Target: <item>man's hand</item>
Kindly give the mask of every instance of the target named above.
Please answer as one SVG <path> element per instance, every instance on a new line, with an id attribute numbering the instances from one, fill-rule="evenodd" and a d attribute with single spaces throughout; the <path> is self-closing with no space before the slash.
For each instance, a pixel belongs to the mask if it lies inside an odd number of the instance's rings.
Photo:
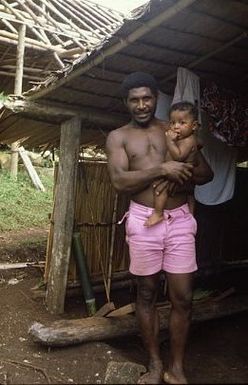
<path id="1" fill-rule="evenodd" d="M 181 185 L 192 177 L 193 170 L 193 166 L 192 164 L 175 161 L 168 161 L 163 163 L 162 162 L 161 168 L 162 166 L 162 173 L 166 179 L 170 180 L 169 181 L 178 183 Z"/>
<path id="2" fill-rule="evenodd" d="M 177 186 L 178 186 L 176 182 L 171 182 L 167 180 L 161 179 L 153 183 L 153 188 L 155 189 L 156 195 L 160 195 L 161 192 L 165 189 L 167 189 L 168 193 L 169 196 L 173 196 L 176 190 Z"/>

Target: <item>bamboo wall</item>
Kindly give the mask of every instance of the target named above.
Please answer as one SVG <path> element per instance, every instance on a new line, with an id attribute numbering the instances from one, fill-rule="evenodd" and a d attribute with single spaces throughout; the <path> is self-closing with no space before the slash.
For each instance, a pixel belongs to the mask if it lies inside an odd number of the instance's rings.
<path id="1" fill-rule="evenodd" d="M 104 273 L 107 278 L 109 266 L 112 258 L 112 273 L 127 270 L 129 265 L 128 250 L 125 240 L 125 222 L 120 225 L 113 225 L 113 218 L 117 221 L 121 219 L 128 207 L 128 201 L 127 197 L 120 195 L 117 196 L 116 207 L 116 213 L 114 212 L 115 206 L 116 193 L 111 185 L 107 169 L 107 164 L 104 162 L 97 162 L 87 161 L 85 162 L 79 162 L 77 182 L 75 213 L 75 229 L 79 230 L 81 234 L 81 239 L 87 259 L 90 274 L 93 276 Z M 52 213 L 50 229 L 47 246 L 46 260 L 45 281 L 47 281 L 50 263 L 52 247 L 53 229 L 53 215 Z M 77 276 L 76 265 L 72 254 L 70 263 L 68 281 L 74 281 L 78 279 Z M 115 235 L 112 241 L 112 234 Z M 111 240 L 113 244 L 111 248 Z M 113 252 L 111 257 L 111 249 Z"/>

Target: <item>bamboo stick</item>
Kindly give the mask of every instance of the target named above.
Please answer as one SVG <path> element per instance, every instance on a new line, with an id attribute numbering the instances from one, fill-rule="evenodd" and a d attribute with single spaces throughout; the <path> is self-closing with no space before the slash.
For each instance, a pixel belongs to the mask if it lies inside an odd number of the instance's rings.
<path id="1" fill-rule="evenodd" d="M 43 78 L 36 76 L 35 76 L 24 74 L 23 77 L 24 78 L 32 80 L 42 81 L 43 79 Z M 0 75 L 3 75 L 9 77 L 14 77 L 16 76 L 14 72 L 0 71 Z"/>
<path id="2" fill-rule="evenodd" d="M 65 66 L 63 62 L 60 58 L 56 52 L 53 53 L 55 59 L 57 62 L 60 68 L 64 68 Z"/>
<path id="3" fill-rule="evenodd" d="M 18 41 L 17 51 L 16 70 L 14 89 L 14 93 L 17 95 L 22 95 L 23 73 L 24 62 L 25 40 L 26 30 L 26 26 L 25 24 L 20 26 L 19 30 Z M 16 179 L 17 178 L 18 170 L 18 155 L 19 143 L 18 141 L 11 143 L 11 156 L 10 173 L 11 177 Z"/>
<path id="4" fill-rule="evenodd" d="M 60 12 L 54 7 L 50 7 L 52 6 L 45 0 L 43 0 L 44 3 L 47 7 L 49 9 L 56 14 L 63 20 L 68 24 L 75 30 L 78 32 L 80 37 L 84 37 L 83 36 L 82 30 L 81 30 L 76 26 Z M 58 23 L 50 16 L 48 12 L 46 12 L 45 15 L 46 18 L 50 20 L 53 25 L 60 30 L 62 29 L 63 32 L 63 30 L 59 23 Z M 27 2 L 37 9 L 37 8 L 42 12 L 40 13 L 44 14 L 44 11 L 39 7 L 31 0 L 26 0 Z M 79 46 L 82 48 L 83 48 L 83 46 L 77 39 L 73 38 L 74 42 Z M 0 0 L 1 1 L 6 1 L 4 0 Z"/>
<path id="5" fill-rule="evenodd" d="M 59 5 L 65 12 L 65 14 L 67 13 L 85 27 L 87 28 L 85 29 L 90 29 L 94 35 L 95 35 L 99 38 L 103 37 L 92 28 L 91 29 L 88 27 L 90 26 L 85 23 L 84 23 L 82 18 L 77 17 L 77 15 L 75 13 L 75 5 L 72 9 L 73 11 L 72 13 L 71 8 L 69 2 L 67 3 L 66 7 L 64 6 L 56 0 L 54 0 L 55 4 Z M 95 24 L 93 24 L 95 28 L 98 28 L 98 25 L 94 23 Z"/>
<path id="6" fill-rule="evenodd" d="M 117 12 L 113 8 L 111 13 L 113 18 L 117 21 L 122 21 L 123 19 L 123 13 L 121 16 L 119 11 Z M 109 8 L 103 5 L 99 6 L 99 4 L 96 4 L 97 8 L 97 12 L 99 9 L 104 15 L 108 16 L 109 14 Z M 85 0 L 84 2 L 85 6 L 88 2 L 89 5 L 92 5 L 92 2 L 87 0 Z M 80 3 L 81 0 L 75 0 L 76 3 Z"/>
<path id="7" fill-rule="evenodd" d="M 15 15 L 17 19 L 21 19 L 24 23 L 25 22 L 25 18 L 12 7 L 8 4 L 6 0 L 0 0 L 1 3 Z M 43 41 L 44 40 L 42 35 L 34 28 L 28 24 L 24 24 L 27 25 L 36 36 Z"/>
<path id="8" fill-rule="evenodd" d="M 43 68 L 31 67 L 24 66 L 23 69 L 24 71 L 36 73 L 49 73 L 49 71 L 44 71 L 44 69 Z M 4 65 L 0 65 L 0 69 L 7 69 L 16 70 L 16 65 L 2 64 Z"/>
<path id="9" fill-rule="evenodd" d="M 108 291 L 110 294 L 111 286 L 112 269 L 113 259 L 114 245 L 116 229 L 116 222 L 117 210 L 118 198 L 118 194 L 115 194 L 115 198 L 114 203 L 112 220 L 111 239 L 110 247 L 109 260 L 108 270 L 107 285 Z"/>
<path id="10" fill-rule="evenodd" d="M 18 33 L 17 29 L 15 28 L 14 27 L 8 20 L 3 19 L 1 20 L 3 23 L 4 24 L 8 27 L 6 28 L 8 28 L 14 33 Z"/>
<path id="11" fill-rule="evenodd" d="M 20 0 L 16 0 L 19 5 L 21 5 L 36 23 L 37 24 L 36 27 L 39 25 L 40 25 L 39 19 L 32 10 L 28 7 L 27 6 L 24 2 Z M 51 44 L 47 36 L 44 31 L 41 31 L 39 32 L 43 38 L 43 41 L 46 42 L 50 45 L 52 45 Z"/>
<path id="12" fill-rule="evenodd" d="M 60 32 L 60 34 L 68 36 L 69 34 L 70 36 L 72 35 L 71 31 L 67 31 L 67 28 L 68 24 L 66 24 L 62 26 L 61 23 L 57 23 L 52 17 L 36 4 L 34 3 L 30 0 L 26 0 L 32 7 L 36 9 L 48 20 L 53 24 L 55 28 L 54 32 L 58 33 L 58 29 Z M 81 45 L 76 39 L 72 37 L 72 38 L 77 45 L 81 46 Z M 51 27 L 49 27 L 50 32 L 52 33 Z M 66 30 L 66 34 L 65 32 Z"/>
<path id="13" fill-rule="evenodd" d="M 25 43 L 27 47 L 32 48 L 39 48 L 42 50 L 46 50 L 62 53 L 66 51 L 62 48 L 59 48 L 55 46 L 48 45 L 44 43 L 38 41 L 27 37 Z M 15 34 L 4 30 L 0 30 L 0 38 L 4 38 L 6 37 L 9 39 L 5 42 L 10 42 L 10 40 L 14 40 L 15 43 L 12 44 L 17 44 L 16 41 L 17 39 L 18 41 L 18 35 Z M 20 24 L 23 25 L 25 24 Z"/>

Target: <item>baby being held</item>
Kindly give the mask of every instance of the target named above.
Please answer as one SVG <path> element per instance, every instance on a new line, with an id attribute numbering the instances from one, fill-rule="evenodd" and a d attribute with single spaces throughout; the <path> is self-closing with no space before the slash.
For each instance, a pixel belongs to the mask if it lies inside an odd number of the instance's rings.
<path id="1" fill-rule="evenodd" d="M 169 112 L 169 127 L 165 134 L 167 152 L 165 161 L 173 160 L 195 164 L 195 159 L 199 146 L 196 133 L 198 126 L 198 112 L 196 107 L 190 102 L 183 101 L 172 105 Z M 169 194 L 171 182 L 168 182 L 168 184 L 164 190 L 160 193 L 154 188 L 154 210 L 152 214 L 145 223 L 145 226 L 151 226 L 160 222 L 164 219 L 164 215 L 163 211 L 165 207 Z M 193 195 L 188 195 L 188 202 L 191 213 L 193 213 L 194 199 Z"/>

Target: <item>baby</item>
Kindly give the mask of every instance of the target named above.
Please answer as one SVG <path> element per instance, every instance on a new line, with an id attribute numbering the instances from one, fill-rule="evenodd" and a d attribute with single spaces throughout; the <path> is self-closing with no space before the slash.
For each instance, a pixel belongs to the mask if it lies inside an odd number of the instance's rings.
<path id="1" fill-rule="evenodd" d="M 196 132 L 198 125 L 198 112 L 196 107 L 190 102 L 183 101 L 172 105 L 169 112 L 169 129 L 165 132 L 165 136 L 167 152 L 165 161 L 176 160 L 174 161 L 189 162 L 195 165 L 195 159 L 196 153 L 199 148 L 199 144 L 197 139 Z M 152 214 L 145 223 L 145 226 L 151 226 L 160 222 L 165 218 L 163 213 L 169 194 L 171 181 L 160 194 L 156 188 L 154 190 L 154 210 Z M 193 215 L 194 205 L 194 199 L 193 195 L 188 195 L 188 202 L 190 211 Z"/>

